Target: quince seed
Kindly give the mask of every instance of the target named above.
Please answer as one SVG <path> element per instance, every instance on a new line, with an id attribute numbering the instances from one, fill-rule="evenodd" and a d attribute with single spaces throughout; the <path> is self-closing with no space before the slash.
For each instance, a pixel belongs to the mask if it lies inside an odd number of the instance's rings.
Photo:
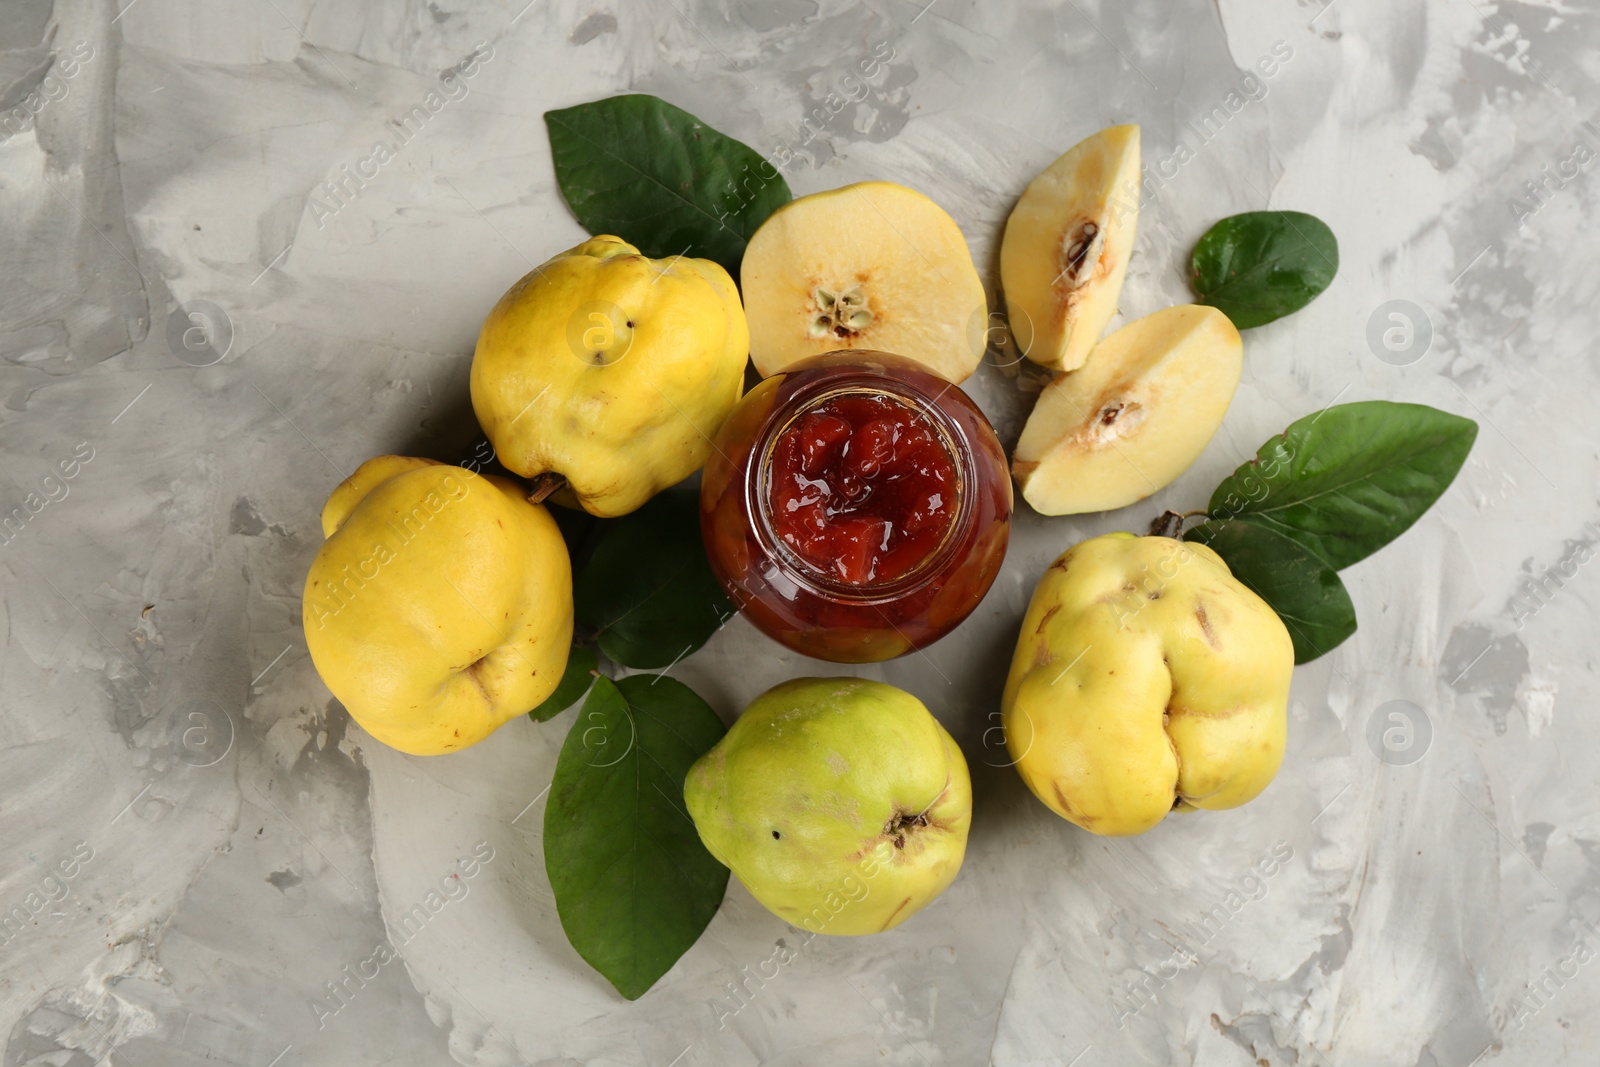
<path id="1" fill-rule="evenodd" d="M 1101 229 L 1098 224 L 1092 221 L 1084 221 L 1070 233 L 1064 247 L 1064 269 L 1069 285 L 1074 286 L 1081 284 L 1085 279 L 1087 265 L 1091 268 L 1098 256 L 1091 257 L 1089 253 L 1094 248 Z"/>

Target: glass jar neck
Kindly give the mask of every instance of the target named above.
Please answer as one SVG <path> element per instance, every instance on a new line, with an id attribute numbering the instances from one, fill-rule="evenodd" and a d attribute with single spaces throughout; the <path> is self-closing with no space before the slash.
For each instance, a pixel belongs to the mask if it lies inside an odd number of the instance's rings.
<path id="1" fill-rule="evenodd" d="M 819 595 L 840 601 L 888 602 L 939 577 L 973 520 L 973 480 L 976 464 L 962 427 L 917 386 L 865 371 L 859 375 L 843 375 L 807 384 L 785 399 L 769 416 L 754 445 L 746 479 L 746 506 L 754 534 L 771 559 L 782 564 L 789 579 Z M 889 579 L 853 583 L 805 558 L 785 541 L 777 528 L 773 511 L 774 464 L 779 442 L 809 414 L 837 399 L 864 396 L 897 406 L 929 428 L 947 455 L 953 472 L 956 500 L 935 547 L 909 571 Z"/>

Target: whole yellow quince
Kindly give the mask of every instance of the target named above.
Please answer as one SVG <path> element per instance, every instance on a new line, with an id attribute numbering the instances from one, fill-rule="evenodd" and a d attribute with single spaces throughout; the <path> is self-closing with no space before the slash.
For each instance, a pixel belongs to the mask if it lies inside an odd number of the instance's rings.
<path id="1" fill-rule="evenodd" d="M 488 314 L 480 333 L 470 374 L 471 403 L 502 464 L 523 477 L 559 476 L 566 484 L 557 497 L 604 518 L 632 512 L 657 492 L 699 470 L 710 453 L 712 438 L 741 396 L 750 340 L 744 312 L 732 278 L 713 261 L 681 257 L 656 262 L 614 236 L 597 236 L 555 257 L 517 282 Z"/>
<path id="2" fill-rule="evenodd" d="M 1003 697 L 1002 719 L 1009 752 L 1028 787 L 1052 810 L 1088 831 L 1105 835 L 1133 835 L 1152 827 L 1174 808 L 1222 809 L 1238 806 L 1257 796 L 1277 773 L 1284 753 L 1288 691 L 1294 663 L 1293 643 L 1282 621 L 1262 599 L 1235 579 L 1216 552 L 1200 544 L 1114 532 L 1079 544 L 1054 561 L 1037 587 L 1026 614 Z"/>
<path id="3" fill-rule="evenodd" d="M 915 696 L 885 683 L 857 678 L 800 678 L 778 685 L 754 700 L 719 743 L 690 767 L 684 799 L 704 845 L 775 915 L 812 933 L 855 935 L 880 932 L 900 924 L 940 894 L 954 879 L 962 864 L 971 818 L 972 793 L 967 765 L 957 744 Z"/>
<path id="4" fill-rule="evenodd" d="M 537 706 L 555 689 L 565 668 L 573 627 L 572 579 L 567 550 L 553 518 L 514 483 L 423 459 L 382 455 L 365 463 L 330 495 L 321 518 L 326 540 L 310 567 L 303 598 L 303 624 L 311 658 L 327 686 L 365 730 L 380 741 L 410 754 L 429 755 L 459 750 L 480 741 L 499 726 Z"/>

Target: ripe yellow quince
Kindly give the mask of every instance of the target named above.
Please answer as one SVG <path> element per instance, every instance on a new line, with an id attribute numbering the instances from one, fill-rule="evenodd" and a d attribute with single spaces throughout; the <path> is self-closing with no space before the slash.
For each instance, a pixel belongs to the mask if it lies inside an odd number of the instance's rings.
<path id="1" fill-rule="evenodd" d="M 479 335 L 469 380 L 474 411 L 503 465 L 523 477 L 559 476 L 566 484 L 558 498 L 604 518 L 630 513 L 659 491 L 684 479 L 704 465 L 713 437 L 741 395 L 750 341 L 744 313 L 733 279 L 713 261 L 681 257 L 657 262 L 618 238 L 600 235 L 556 256 L 517 282 L 488 314 Z"/>
<path id="2" fill-rule="evenodd" d="M 1264 601 L 1234 578 L 1219 556 L 1201 544 L 1114 532 L 1079 544 L 1054 561 L 1037 587 L 1026 614 L 1003 697 L 1002 718 L 1008 749 L 1027 786 L 1052 810 L 1083 828 L 1102 835 L 1136 835 L 1154 826 L 1174 808 L 1222 809 L 1238 806 L 1257 796 L 1276 774 L 1284 753 L 1287 699 L 1294 660 L 1292 640 L 1281 620 Z"/>
<path id="3" fill-rule="evenodd" d="M 784 920 L 814 933 L 853 935 L 879 932 L 900 924 L 940 894 L 954 879 L 962 864 L 971 816 L 971 786 L 965 758 L 948 733 L 915 696 L 884 683 L 856 678 L 800 678 L 778 685 L 755 700 L 718 744 L 691 766 L 685 786 L 685 804 L 708 851 L 733 872 L 762 904 Z"/>
<path id="4" fill-rule="evenodd" d="M 429 755 L 458 750 L 480 741 L 500 725 L 536 707 L 556 688 L 565 667 L 573 629 L 572 579 L 567 550 L 553 518 L 515 483 L 422 459 L 382 455 L 365 463 L 331 494 L 321 517 L 327 539 L 311 565 L 303 595 L 303 624 L 311 658 L 327 686 L 362 727 L 380 741 L 410 754 Z"/>

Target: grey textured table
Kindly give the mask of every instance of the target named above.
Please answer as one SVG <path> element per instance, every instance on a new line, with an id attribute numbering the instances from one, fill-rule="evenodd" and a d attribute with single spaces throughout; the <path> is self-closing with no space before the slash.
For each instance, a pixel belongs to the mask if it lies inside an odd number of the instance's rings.
<path id="1" fill-rule="evenodd" d="M 0 1042 L 9 1065 L 608 1064 L 1492 1065 L 1597 1063 L 1600 822 L 1595 720 L 1596 364 L 1596 11 L 1555 1 L 1113 2 L 566 0 L 380 3 L 375 0 L 7 0 L 0 16 L 1 511 L 24 510 L 3 537 L 0 756 Z M 660 94 L 764 152 L 782 150 L 797 194 L 879 177 L 925 190 L 958 219 L 992 290 L 1000 225 L 1025 182 L 1067 146 L 1112 121 L 1142 123 L 1148 194 L 1122 310 L 1132 317 L 1185 298 L 1183 260 L 1215 217 L 1267 205 L 1315 212 L 1339 234 L 1343 264 L 1330 290 L 1302 313 L 1248 334 L 1245 377 L 1221 433 L 1186 477 L 1126 513 L 1051 520 L 1021 512 L 1006 570 L 977 615 L 926 654 L 863 670 L 919 694 L 959 738 L 975 773 L 976 813 L 966 870 L 939 902 L 889 935 L 805 943 L 736 885 L 700 943 L 640 1002 L 622 1002 L 561 936 L 542 865 L 541 800 L 567 722 L 517 722 L 456 757 L 410 759 L 369 741 L 329 697 L 306 656 L 298 603 L 325 493 L 365 457 L 387 450 L 459 458 L 479 440 L 464 393 L 471 346 L 486 307 L 519 274 L 582 236 L 554 187 L 541 112 L 630 88 Z M 1417 528 L 1346 574 L 1362 624 L 1352 641 L 1296 674 L 1287 764 L 1267 794 L 1244 810 L 1173 818 L 1137 840 L 1099 840 L 1057 819 L 1027 794 L 996 744 L 998 693 L 1024 603 L 1045 562 L 1076 540 L 1201 503 L 1215 481 L 1289 421 L 1338 399 L 1414 399 L 1478 419 L 1483 432 L 1457 483 Z M 729 717 L 768 684 L 828 668 L 783 653 L 739 620 L 674 671 Z M 993 356 L 968 388 L 1013 442 L 1039 378 Z M 481 43 L 491 54 L 414 132 L 394 127 Z M 843 101 L 843 78 L 871 55 L 883 61 L 862 98 Z M 473 852 L 489 857 L 471 880 L 450 877 Z M 392 161 L 368 162 L 378 140 L 397 143 Z"/>

